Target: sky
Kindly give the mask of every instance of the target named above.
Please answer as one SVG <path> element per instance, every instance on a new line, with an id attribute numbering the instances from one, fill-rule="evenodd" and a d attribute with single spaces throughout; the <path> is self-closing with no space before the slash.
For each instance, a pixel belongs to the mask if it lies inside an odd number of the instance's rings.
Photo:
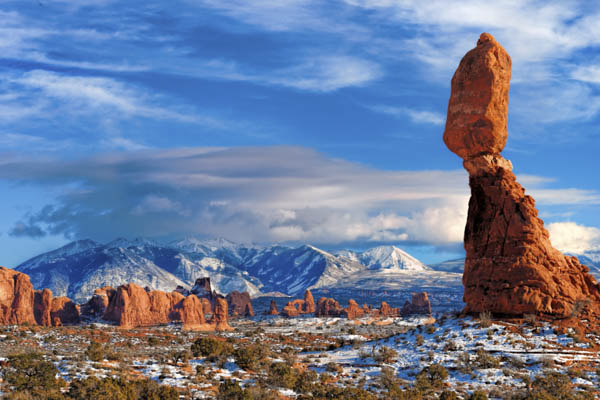
<path id="1" fill-rule="evenodd" d="M 327 249 L 362 249 L 382 244 L 395 244 L 428 263 L 461 256 L 469 193 L 467 175 L 458 159 L 442 142 L 451 78 L 463 55 L 474 46 L 481 32 L 491 32 L 513 59 L 508 125 L 509 139 L 503 155 L 512 161 L 519 181 L 535 199 L 555 246 L 576 253 L 600 250 L 600 181 L 597 176 L 600 140 L 600 4 L 587 1 L 489 1 L 407 0 L 230 0 L 117 1 L 107 0 L 4 0 L 0 6 L 0 265 L 15 266 L 31 257 L 77 239 L 89 238 L 100 241 L 141 236 L 164 240 L 187 236 L 222 237 L 241 242 L 298 244 L 309 243 Z"/>

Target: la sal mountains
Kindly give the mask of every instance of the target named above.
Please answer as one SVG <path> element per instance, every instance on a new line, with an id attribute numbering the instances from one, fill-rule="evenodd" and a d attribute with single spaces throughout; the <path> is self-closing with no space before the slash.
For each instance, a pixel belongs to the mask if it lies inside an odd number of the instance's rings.
<path id="1" fill-rule="evenodd" d="M 86 301 L 96 288 L 107 286 L 115 287 L 130 282 L 154 289 L 170 291 L 179 286 L 190 289 L 197 278 L 209 276 L 217 292 L 228 293 L 234 290 L 247 291 L 254 297 L 276 292 L 292 295 L 299 295 L 309 288 L 380 290 L 438 287 L 461 287 L 461 274 L 453 271 L 438 271 L 424 264 L 395 246 L 382 246 L 359 252 L 345 250 L 333 254 L 310 245 L 291 247 L 279 245 L 261 246 L 234 243 L 225 239 L 202 240 L 190 238 L 164 243 L 142 238 L 132 240 L 118 239 L 105 244 L 89 240 L 78 240 L 52 251 L 34 257 L 14 268 L 28 274 L 35 288 L 50 288 L 56 296 L 67 296 L 76 301 Z"/>

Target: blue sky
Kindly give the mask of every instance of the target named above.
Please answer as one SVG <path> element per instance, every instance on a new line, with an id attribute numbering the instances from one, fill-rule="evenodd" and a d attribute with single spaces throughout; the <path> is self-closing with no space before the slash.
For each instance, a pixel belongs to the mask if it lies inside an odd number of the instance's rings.
<path id="1" fill-rule="evenodd" d="M 237 241 L 311 243 L 330 249 L 343 247 L 362 248 L 384 243 L 395 243 L 428 262 L 460 256 L 468 196 L 467 177 L 458 158 L 441 141 L 452 74 L 465 52 L 474 47 L 480 32 L 491 32 L 513 58 L 508 145 L 503 154 L 512 161 L 520 181 L 535 198 L 555 245 L 566 251 L 600 250 L 600 188 L 597 157 L 600 152 L 600 7 L 586 1 L 497 1 L 491 6 L 482 1 L 343 0 L 224 1 L 138 1 L 23 0 L 0 3 L 0 188 L 4 196 L 0 208 L 0 264 L 10 266 L 73 239 L 88 238 L 105 241 L 121 236 L 149 236 L 166 239 L 183 235 L 223 236 Z"/>

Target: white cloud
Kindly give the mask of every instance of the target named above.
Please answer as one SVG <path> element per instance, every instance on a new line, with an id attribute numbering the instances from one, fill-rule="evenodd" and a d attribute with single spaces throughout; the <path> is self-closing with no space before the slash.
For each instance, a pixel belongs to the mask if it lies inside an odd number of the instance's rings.
<path id="1" fill-rule="evenodd" d="M 445 116 L 439 113 L 425 110 L 420 110 L 403 107 L 399 107 L 383 105 L 368 106 L 368 108 L 376 112 L 377 112 L 393 116 L 399 118 L 407 117 L 416 123 L 423 123 L 441 126 L 445 123 Z"/>
<path id="2" fill-rule="evenodd" d="M 589 251 L 595 251 L 600 250 L 600 228 L 579 225 L 573 222 L 558 222 L 549 224 L 547 228 L 550 234 L 552 244 L 561 251 L 576 254 L 582 254 Z"/>

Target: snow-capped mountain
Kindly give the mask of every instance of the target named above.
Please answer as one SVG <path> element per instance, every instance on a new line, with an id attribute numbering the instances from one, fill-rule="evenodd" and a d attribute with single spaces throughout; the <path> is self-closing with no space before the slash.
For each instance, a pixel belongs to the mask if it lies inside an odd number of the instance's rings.
<path id="1" fill-rule="evenodd" d="M 465 258 L 461 258 L 459 259 L 448 260 L 440 263 L 435 264 L 431 264 L 429 267 L 433 270 L 446 272 L 461 273 L 461 275 L 464 271 Z"/>
<path id="2" fill-rule="evenodd" d="M 189 289 L 198 278 L 209 276 L 216 291 L 226 294 L 234 290 L 248 291 L 253 298 L 267 292 L 280 292 L 298 296 L 309 288 L 334 288 L 389 289 L 408 284 L 412 286 L 434 284 L 443 286 L 444 280 L 452 285 L 460 280 L 451 272 L 433 271 L 409 254 L 394 246 L 381 246 L 361 252 L 343 251 L 333 254 L 310 245 L 304 245 L 296 248 L 279 245 L 262 247 L 254 245 L 239 244 L 223 239 L 202 240 L 192 237 L 164 244 L 142 238 L 131 240 L 119 238 L 104 245 L 90 240 L 76 241 L 61 248 L 33 258 L 15 268 L 30 275 L 35 288 L 49 287 L 56 296 L 65 295 L 78 301 L 85 301 L 95 289 L 106 285 L 115 287 L 130 282 L 154 289 L 170 291 L 179 285 Z"/>

